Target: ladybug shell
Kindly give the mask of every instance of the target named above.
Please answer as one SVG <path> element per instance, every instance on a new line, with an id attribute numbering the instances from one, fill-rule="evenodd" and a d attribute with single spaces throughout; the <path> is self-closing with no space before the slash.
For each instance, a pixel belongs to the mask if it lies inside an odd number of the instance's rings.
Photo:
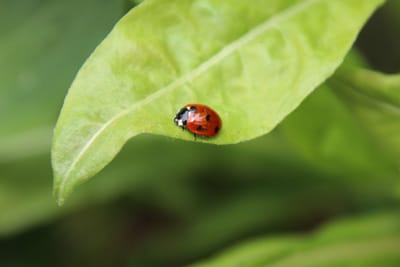
<path id="1" fill-rule="evenodd" d="M 222 122 L 218 114 L 214 110 L 207 106 L 199 104 L 188 104 L 179 111 L 174 120 L 175 124 L 185 129 L 185 128 L 196 135 L 207 136 L 215 136 L 220 130 L 222 126 Z"/>

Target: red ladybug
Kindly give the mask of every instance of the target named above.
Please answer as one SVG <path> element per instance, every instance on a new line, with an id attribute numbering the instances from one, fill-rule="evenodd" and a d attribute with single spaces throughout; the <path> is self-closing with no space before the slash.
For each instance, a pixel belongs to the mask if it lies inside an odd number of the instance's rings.
<path id="1" fill-rule="evenodd" d="M 177 113 L 174 119 L 175 124 L 183 129 L 187 129 L 194 134 L 194 136 L 198 135 L 203 136 L 215 136 L 220 130 L 222 126 L 222 122 L 218 114 L 213 110 L 209 107 L 204 105 L 198 104 L 187 104 Z"/>

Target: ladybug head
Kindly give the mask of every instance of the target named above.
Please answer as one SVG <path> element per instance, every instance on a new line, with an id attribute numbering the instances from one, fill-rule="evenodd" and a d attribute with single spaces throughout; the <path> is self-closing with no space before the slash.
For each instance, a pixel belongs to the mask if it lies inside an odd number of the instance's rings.
<path id="1" fill-rule="evenodd" d="M 189 109 L 186 107 L 184 107 L 177 113 L 174 119 L 174 123 L 178 126 L 183 128 L 184 127 L 186 126 L 188 117 Z"/>
<path id="2" fill-rule="evenodd" d="M 194 113 L 197 110 L 195 106 L 187 105 L 181 109 L 176 115 L 174 119 L 174 123 L 178 126 L 184 128 L 186 127 L 188 119 L 190 113 Z"/>

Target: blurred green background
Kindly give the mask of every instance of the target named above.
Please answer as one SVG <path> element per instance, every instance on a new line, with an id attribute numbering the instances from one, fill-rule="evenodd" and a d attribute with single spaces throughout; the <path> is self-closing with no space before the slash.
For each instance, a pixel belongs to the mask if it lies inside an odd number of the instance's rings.
<path id="1" fill-rule="evenodd" d="M 77 189 L 63 207 L 57 207 L 52 196 L 52 177 L 50 159 L 51 134 L 65 95 L 70 84 L 83 62 L 114 25 L 135 4 L 125 0 L 69 0 L 0 0 L 0 266 L 179 266 L 195 262 L 233 244 L 259 236 L 308 232 L 338 218 L 388 211 L 398 211 L 400 207 L 399 171 L 368 131 L 329 84 L 320 87 L 272 133 L 252 141 L 236 145 L 218 146 L 179 141 L 164 137 L 142 135 L 131 140 L 113 162 L 91 181 Z M 400 1 L 392 0 L 375 14 L 360 35 L 353 53 L 360 53 L 361 60 L 375 69 L 390 73 L 400 72 Z"/>

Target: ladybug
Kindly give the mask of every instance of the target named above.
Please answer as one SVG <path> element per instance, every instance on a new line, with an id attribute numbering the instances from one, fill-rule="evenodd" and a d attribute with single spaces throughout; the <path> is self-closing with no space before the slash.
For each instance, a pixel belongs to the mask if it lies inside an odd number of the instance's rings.
<path id="1" fill-rule="evenodd" d="M 177 113 L 174 119 L 175 124 L 183 129 L 187 129 L 194 134 L 195 139 L 197 135 L 211 137 L 217 135 L 220 130 L 222 126 L 222 122 L 218 114 L 214 110 L 207 106 L 200 104 L 187 104 Z"/>

